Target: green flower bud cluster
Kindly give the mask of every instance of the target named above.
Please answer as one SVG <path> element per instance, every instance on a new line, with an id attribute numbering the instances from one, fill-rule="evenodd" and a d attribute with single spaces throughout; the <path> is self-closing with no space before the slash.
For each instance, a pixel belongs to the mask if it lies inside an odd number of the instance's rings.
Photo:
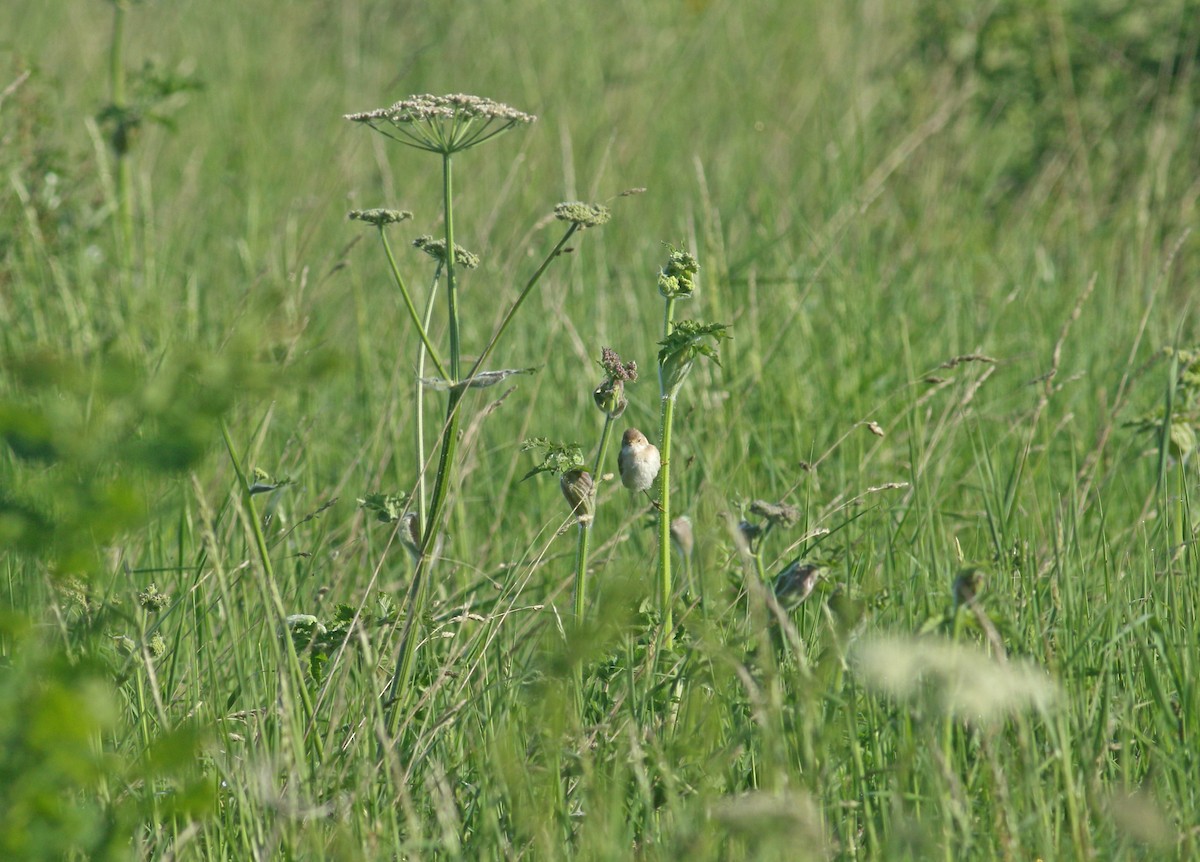
<path id="1" fill-rule="evenodd" d="M 446 244 L 444 239 L 435 239 L 431 236 L 425 235 L 413 240 L 413 246 L 444 264 L 446 260 Z M 467 269 L 473 269 L 477 267 L 480 261 L 479 257 L 455 243 L 455 255 L 454 259 L 455 265 Z"/>
<path id="2" fill-rule="evenodd" d="M 540 473 L 547 472 L 561 476 L 572 471 L 582 469 L 584 465 L 582 450 L 578 444 L 563 444 L 554 442 L 544 437 L 534 437 L 522 441 L 520 451 L 542 453 L 542 462 L 530 470 L 522 477 L 522 481 Z"/>
<path id="3" fill-rule="evenodd" d="M 671 248 L 668 262 L 661 270 L 658 279 L 658 286 L 660 294 L 667 299 L 690 297 L 695 289 L 694 276 L 699 272 L 699 266 L 695 257 L 688 252 Z"/>
<path id="4" fill-rule="evenodd" d="M 401 222 L 412 218 L 413 214 L 409 211 L 379 208 L 374 208 L 363 210 L 353 210 L 348 213 L 348 220 L 357 220 L 380 227 L 387 225 Z"/>
<path id="5" fill-rule="evenodd" d="M 633 360 L 625 364 L 612 348 L 603 347 L 600 363 L 606 374 L 605 378 L 593 392 L 593 397 L 597 407 L 610 419 L 616 419 L 624 413 L 628 403 L 624 395 L 625 382 L 635 382 L 637 378 L 637 365 Z"/>
<path id="6" fill-rule="evenodd" d="M 564 202 L 555 206 L 554 215 L 556 219 L 574 224 L 583 229 L 602 225 L 609 221 L 611 215 L 608 208 L 599 204 L 590 204 L 579 202 Z"/>
<path id="7" fill-rule="evenodd" d="M 170 596 L 160 592 L 155 584 L 151 583 L 145 590 L 139 592 L 137 595 L 139 605 L 146 610 L 152 612 L 158 612 L 164 609 L 170 602 Z"/>

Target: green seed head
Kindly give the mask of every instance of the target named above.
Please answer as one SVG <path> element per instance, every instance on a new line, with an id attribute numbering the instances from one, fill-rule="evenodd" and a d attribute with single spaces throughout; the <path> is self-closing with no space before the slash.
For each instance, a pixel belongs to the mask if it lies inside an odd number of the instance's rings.
<path id="1" fill-rule="evenodd" d="M 610 220 L 610 211 L 603 205 L 578 202 L 564 202 L 555 206 L 554 215 L 558 220 L 573 223 L 581 229 L 603 225 Z"/>
<path id="2" fill-rule="evenodd" d="M 152 612 L 157 612 L 162 610 L 170 603 L 170 597 L 158 591 L 156 584 L 152 583 L 144 590 L 139 592 L 137 596 L 139 604 L 143 609 Z"/>
<path id="3" fill-rule="evenodd" d="M 167 645 L 164 637 L 160 634 L 156 633 L 148 640 L 147 645 L 149 651 L 152 657 L 156 659 L 162 657 L 165 653 L 167 649 Z"/>
<path id="4" fill-rule="evenodd" d="M 401 222 L 412 218 L 413 214 L 409 211 L 378 208 L 363 210 L 353 210 L 348 213 L 348 219 L 357 220 L 380 227 L 387 225 Z"/>
<path id="5" fill-rule="evenodd" d="M 695 257 L 687 252 L 670 247 L 670 253 L 667 264 L 661 270 L 658 279 L 659 294 L 669 299 L 690 297 L 695 289 L 694 276 L 699 272 L 699 266 Z"/>
<path id="6" fill-rule="evenodd" d="M 435 239 L 431 236 L 426 235 L 417 238 L 411 244 L 415 247 L 444 264 L 446 260 L 446 245 L 444 239 Z M 479 257 L 455 243 L 455 252 L 454 261 L 455 265 L 467 269 L 473 269 L 477 267 L 480 261 Z"/>
<path id="7" fill-rule="evenodd" d="M 574 470 L 582 470 L 584 465 L 582 449 L 577 443 L 566 444 L 554 442 L 544 437 L 536 437 L 523 440 L 519 447 L 523 451 L 541 454 L 541 463 L 530 470 L 522 477 L 523 481 L 541 473 L 547 472 L 560 476 Z"/>

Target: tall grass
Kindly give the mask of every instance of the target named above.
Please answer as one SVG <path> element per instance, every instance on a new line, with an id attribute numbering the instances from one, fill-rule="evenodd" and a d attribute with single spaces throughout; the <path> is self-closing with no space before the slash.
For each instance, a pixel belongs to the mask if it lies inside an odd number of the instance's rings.
<path id="1" fill-rule="evenodd" d="M 968 4 L 612 3 L 603 16 L 580 4 L 447 5 L 243 3 L 235 14 L 203 3 L 131 3 L 121 13 L 127 102 L 145 60 L 181 85 L 119 160 L 101 113 L 111 101 L 112 4 L 76 1 L 0 7 L 0 32 L 18 34 L 0 55 L 0 543 L 0 856 L 187 859 L 598 858 L 1193 858 L 1197 853 L 1195 464 L 1174 425 L 1194 422 L 1184 349 L 1200 341 L 1191 303 L 1197 276 L 1196 13 L 1190 0 L 1100 17 L 1087 5 Z M 397 668 L 413 567 L 401 534 L 352 501 L 413 489 L 418 337 L 387 262 L 345 211 L 394 204 L 436 223 L 444 183 L 341 116 L 414 93 L 482 92 L 540 115 L 539 124 L 481 149 L 454 182 L 454 239 L 483 260 L 458 291 L 460 362 L 475 362 L 561 229 L 547 207 L 646 186 L 552 269 L 507 330 L 502 366 L 538 371 L 467 392 L 445 504 L 445 551 L 430 583 L 410 671 Z M 692 251 L 704 269 L 686 315 L 729 325 L 720 364 L 696 363 L 671 418 L 670 514 L 691 518 L 695 548 L 670 581 L 674 642 L 658 638 L 662 532 L 598 468 L 585 624 L 573 622 L 577 548 L 558 489 L 525 481 L 521 439 L 592 440 L 598 347 L 651 369 L 662 338 L 662 242 Z M 798 558 L 822 566 L 815 592 L 795 609 L 780 607 L 771 579 Z M 648 383 L 628 387 L 623 424 L 653 429 L 662 404 Z M 798 518 L 752 546 L 756 501 L 793 506 Z M 432 344 L 449 343 L 452 324 L 417 307 Z M 378 697 L 401 670 L 412 684 L 400 709 Z M 963 570 L 983 573 L 974 602 L 954 600 Z M 395 241 L 398 269 L 421 260 Z"/>

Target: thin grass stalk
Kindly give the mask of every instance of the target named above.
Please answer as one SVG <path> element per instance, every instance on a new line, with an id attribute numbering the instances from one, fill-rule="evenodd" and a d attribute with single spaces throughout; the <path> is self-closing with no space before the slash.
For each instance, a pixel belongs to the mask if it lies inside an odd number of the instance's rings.
<path id="1" fill-rule="evenodd" d="M 591 531 L 595 522 L 593 518 L 580 521 L 576 563 L 576 574 L 574 604 L 574 615 L 577 625 L 582 624 L 584 619 L 587 587 L 587 569 Z M 606 415 L 605 421 L 596 458 L 592 468 L 592 477 L 598 482 L 609 445 L 614 418 Z"/>
<path id="2" fill-rule="evenodd" d="M 407 597 L 406 616 L 397 668 L 388 686 L 386 699 L 389 704 L 388 729 L 394 735 L 399 725 L 400 706 L 406 698 L 412 673 L 416 642 L 416 627 L 423 612 L 427 592 L 425 584 L 431 560 L 431 550 L 435 545 L 437 530 L 448 492 L 450 466 L 456 451 L 460 413 L 457 408 L 462 396 L 461 390 L 452 389 L 449 394 L 446 423 L 444 427 L 433 499 L 429 511 L 429 519 L 424 529 L 417 562 Z"/>
<path id="3" fill-rule="evenodd" d="M 559 255 L 566 244 L 578 229 L 578 225 L 571 224 L 567 229 L 562 237 L 542 262 L 529 279 L 472 367 L 468 378 L 472 377 L 479 372 L 485 362 L 490 356 L 520 307 L 536 285 L 552 261 Z"/>
<path id="4" fill-rule="evenodd" d="M 426 359 L 431 355 L 424 341 L 418 351 L 416 390 L 416 403 L 415 436 L 417 459 L 419 467 L 417 482 L 418 524 L 421 529 L 427 522 L 428 507 L 427 502 L 427 486 L 425 466 L 426 461 L 425 444 L 424 411 L 425 389 L 421 381 L 424 376 Z M 442 268 L 439 264 L 435 272 L 426 306 L 423 324 L 426 332 L 430 324 L 435 304 L 437 288 Z M 438 368 L 445 380 L 446 376 L 439 363 Z"/>
<path id="5" fill-rule="evenodd" d="M 128 144 L 125 110 L 127 106 L 126 79 L 123 58 L 123 46 L 127 0 L 113 0 L 114 13 L 109 58 L 111 101 L 118 127 L 114 139 L 114 150 L 117 166 L 118 243 L 126 276 L 130 276 L 135 258 L 134 245 L 132 170 L 127 150 Z"/>
<path id="6" fill-rule="evenodd" d="M 1085 817 L 1079 806 L 1079 801 L 1082 797 L 1076 785 L 1075 776 L 1075 761 L 1070 730 L 1064 709 L 1049 723 L 1058 752 L 1058 763 L 1062 785 L 1062 798 L 1065 805 L 1066 822 L 1071 838 L 1071 845 L 1077 862 L 1084 862 L 1091 857 L 1090 844 Z"/>
<path id="7" fill-rule="evenodd" d="M 673 585 L 671 567 L 670 453 L 675 393 L 668 390 L 660 362 L 659 373 L 661 400 L 661 413 L 660 422 L 661 434 L 659 446 L 661 463 L 658 477 L 659 487 L 659 561 L 658 584 L 664 642 L 669 646 L 673 639 L 673 618 L 671 604 Z M 665 300 L 663 339 L 669 337 L 674 318 L 675 298 L 669 297 Z"/>
<path id="8" fill-rule="evenodd" d="M 429 315 L 427 314 L 424 321 L 419 317 L 409 291 L 401 275 L 383 225 L 378 228 L 383 247 L 395 281 L 399 289 L 406 308 L 412 321 L 416 327 L 421 340 L 422 349 L 434 363 L 443 379 L 450 379 L 441 360 L 438 355 L 428 336 Z M 421 358 L 423 366 L 423 353 Z"/>
<path id="9" fill-rule="evenodd" d="M 389 706 L 388 731 L 394 735 L 399 725 L 399 712 L 411 678 L 416 643 L 415 628 L 417 618 L 423 614 L 426 575 L 448 492 L 451 469 L 456 449 L 460 416 L 458 408 L 467 388 L 451 386 L 432 501 L 429 507 L 429 518 L 422 526 L 422 539 L 417 563 L 408 595 L 408 608 L 397 666 L 386 690 L 385 698 Z M 457 352 L 457 307 L 453 269 L 454 254 L 451 204 L 450 163 L 448 155 L 444 160 L 444 192 L 446 207 L 446 266 L 452 334 L 450 380 L 459 383 L 460 358 Z M 468 379 L 476 374 L 494 349 L 519 308 L 578 227 L 572 224 L 530 278 L 468 374 Z"/>
<path id="10" fill-rule="evenodd" d="M 664 395 L 662 399 L 661 421 L 662 433 L 659 447 L 661 463 L 658 479 L 659 483 L 659 602 L 662 612 L 662 625 L 667 645 L 671 642 L 673 635 L 673 619 L 671 601 L 673 591 L 670 530 L 671 513 L 670 506 L 670 457 L 671 437 L 675 399 L 673 395 Z"/>
<path id="11" fill-rule="evenodd" d="M 265 600 L 274 610 L 279 623 L 284 627 L 279 639 L 283 644 L 283 648 L 275 647 L 277 659 L 285 659 L 303 708 L 305 723 L 311 722 L 313 717 L 313 705 L 307 688 L 304 683 L 304 676 L 290 632 L 286 628 L 287 613 L 279 591 L 265 536 L 254 503 L 249 483 L 234 444 L 226 422 L 221 419 L 220 424 L 223 439 L 237 478 L 241 497 L 263 571 L 261 582 Z M 323 743 L 319 735 L 313 735 L 319 756 L 323 759 Z"/>

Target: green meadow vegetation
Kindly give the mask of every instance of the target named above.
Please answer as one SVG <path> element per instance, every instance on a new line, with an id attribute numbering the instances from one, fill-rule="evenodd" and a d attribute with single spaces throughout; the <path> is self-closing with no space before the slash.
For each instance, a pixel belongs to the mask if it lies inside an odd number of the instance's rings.
<path id="1" fill-rule="evenodd" d="M 1200 560 L 1195 543 L 1200 387 L 1200 84 L 1198 0 L 908 0 L 612 0 L 606 4 L 46 0 L 0 4 L 0 858 L 15 860 L 725 859 L 730 860 L 1192 859 L 1200 857 Z M 634 427 L 659 449 L 663 466 L 649 489 L 617 466 Z"/>

